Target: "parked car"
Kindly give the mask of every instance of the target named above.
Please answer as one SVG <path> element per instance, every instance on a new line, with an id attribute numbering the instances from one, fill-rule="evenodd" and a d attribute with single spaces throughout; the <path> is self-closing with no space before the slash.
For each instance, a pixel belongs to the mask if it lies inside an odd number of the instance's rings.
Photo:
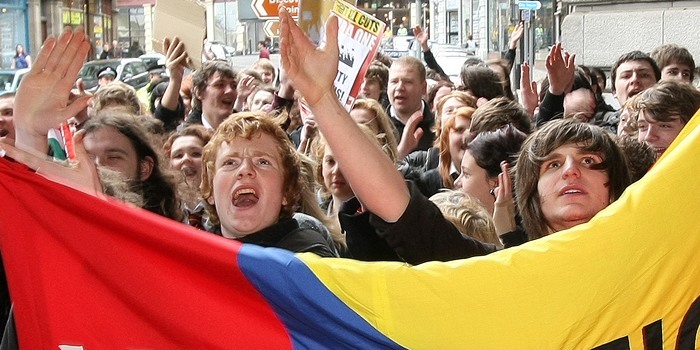
<path id="1" fill-rule="evenodd" d="M 163 54 L 157 53 L 147 53 L 138 57 L 145 63 L 147 71 L 153 68 L 160 67 L 164 67 L 166 62 L 166 58 Z"/>
<path id="2" fill-rule="evenodd" d="M 24 69 L 12 70 L 0 70 L 0 93 L 11 92 L 16 91 L 22 79 L 31 68 L 22 68 Z"/>
<path id="3" fill-rule="evenodd" d="M 219 59 L 228 61 L 232 65 L 234 65 L 235 48 L 223 44 L 223 43 L 212 41 L 209 46 L 211 51 L 213 54 L 215 59 Z"/>
<path id="4" fill-rule="evenodd" d="M 145 62 L 138 58 L 123 58 L 121 59 L 112 59 L 91 61 L 84 64 L 79 74 L 79 78 L 81 78 L 84 84 L 86 90 L 96 90 L 98 83 L 97 73 L 103 68 L 109 66 L 113 68 L 117 73 L 116 79 L 132 86 L 136 89 L 143 87 L 149 82 L 149 74 Z"/>

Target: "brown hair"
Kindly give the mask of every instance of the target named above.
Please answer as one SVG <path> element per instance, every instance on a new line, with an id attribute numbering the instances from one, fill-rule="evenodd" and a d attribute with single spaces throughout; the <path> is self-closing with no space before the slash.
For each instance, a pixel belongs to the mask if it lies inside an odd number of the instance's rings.
<path id="1" fill-rule="evenodd" d="M 597 126 L 571 119 L 560 119 L 549 122 L 526 139 L 516 163 L 514 184 L 517 206 L 520 211 L 524 228 L 531 240 L 546 236 L 551 232 L 541 208 L 538 186 L 541 166 L 552 152 L 563 145 L 573 145 L 587 152 L 593 152 L 599 154 L 603 160 L 598 169 L 607 173 L 609 182 L 609 196 L 611 202 L 617 199 L 630 183 L 630 176 L 626 159 L 620 148 L 605 130 Z"/>
<path id="2" fill-rule="evenodd" d="M 474 132 L 493 131 L 497 130 L 509 124 L 526 134 L 530 134 L 533 128 L 528 112 L 517 102 L 504 97 L 500 97 L 490 100 L 478 108 L 472 117 L 472 123 L 470 131 Z"/>
<path id="3" fill-rule="evenodd" d="M 121 109 L 109 109 L 99 112 L 95 117 L 89 118 L 83 129 L 86 135 L 103 128 L 111 127 L 126 137 L 135 149 L 138 163 L 150 156 L 153 162 L 153 168 L 151 174 L 146 180 L 130 179 L 134 187 L 134 191 L 143 196 L 143 208 L 155 213 L 172 219 L 179 220 L 182 214 L 179 208 L 179 201 L 176 195 L 175 176 L 168 170 L 154 144 L 153 135 L 149 135 L 144 126 L 145 118 L 126 113 Z"/>
<path id="4" fill-rule="evenodd" d="M 381 62 L 377 61 L 373 61 L 369 67 L 364 77 L 365 81 L 377 81 L 380 86 L 382 91 L 386 91 L 388 83 L 389 75 L 389 68 Z"/>
<path id="5" fill-rule="evenodd" d="M 649 88 L 640 93 L 634 108 L 639 111 L 644 111 L 646 116 L 650 116 L 655 120 L 663 122 L 679 117 L 684 124 L 688 122 L 700 107 L 700 91 L 688 83 L 674 80 L 664 80 Z"/>
<path id="6" fill-rule="evenodd" d="M 237 75 L 234 69 L 228 62 L 221 60 L 211 60 L 204 63 L 200 69 L 196 70 L 192 76 L 192 103 L 193 107 L 201 108 L 201 102 L 197 96 L 198 95 L 204 92 L 211 77 L 217 72 L 223 77 L 233 79 L 237 82 Z"/>
<path id="7" fill-rule="evenodd" d="M 171 133 L 168 137 L 163 146 L 164 154 L 165 157 L 170 158 L 173 143 L 177 138 L 185 136 L 193 136 L 201 140 L 204 145 L 208 143 L 212 136 L 212 132 L 201 125 L 196 124 L 192 125 L 189 125 L 183 128 L 177 130 Z"/>
<path id="8" fill-rule="evenodd" d="M 695 67 L 695 63 L 692 54 L 684 47 L 674 44 L 665 44 L 654 49 L 650 54 L 651 58 L 656 62 L 660 70 L 673 63 L 687 65 L 690 69 L 690 81 L 694 81 Z"/>

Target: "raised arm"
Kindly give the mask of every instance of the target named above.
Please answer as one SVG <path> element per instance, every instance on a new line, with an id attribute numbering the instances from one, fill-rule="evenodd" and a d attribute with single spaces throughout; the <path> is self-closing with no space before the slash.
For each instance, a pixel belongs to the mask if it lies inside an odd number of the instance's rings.
<path id="1" fill-rule="evenodd" d="M 75 82 L 79 71 L 84 61 L 90 46 L 82 27 L 75 30 L 67 26 L 58 38 L 50 37 L 45 41 L 31 69 L 23 79 L 18 89 L 15 101 L 15 110 L 16 146 L 21 149 L 45 155 L 48 150 L 47 134 L 50 129 L 58 127 L 62 122 L 77 114 L 88 105 L 89 96 L 80 97 L 72 101 L 69 100 L 71 88 Z"/>
<path id="2" fill-rule="evenodd" d="M 517 53 L 516 52 L 520 41 L 524 33 L 524 27 L 523 22 L 520 22 L 515 28 L 511 34 L 511 36 L 509 40 L 509 44 L 508 49 L 502 57 L 507 61 L 508 67 L 508 75 L 511 72 L 516 58 Z"/>
<path id="3" fill-rule="evenodd" d="M 524 107 L 528 112 L 531 117 L 534 117 L 534 113 L 537 108 L 539 104 L 539 98 L 537 84 L 535 81 L 531 81 L 530 72 L 530 67 L 528 62 L 523 62 L 522 66 L 521 75 L 521 102 Z"/>
<path id="4" fill-rule="evenodd" d="M 176 111 L 179 103 L 179 91 L 181 87 L 187 60 L 187 54 L 185 44 L 176 36 L 171 41 L 169 38 L 165 38 L 163 45 L 163 50 L 166 54 L 166 67 L 169 74 L 170 80 L 161 100 L 161 105 L 165 108 L 172 111 Z"/>
<path id="5" fill-rule="evenodd" d="M 338 26 L 337 17 L 331 17 L 326 24 L 327 41 L 324 48 L 316 48 L 293 20 L 287 10 L 280 6 L 281 38 L 281 50 L 282 64 L 295 86 L 303 95 L 316 117 L 318 128 L 324 135 L 354 192 L 367 208 L 385 221 L 394 222 L 404 213 L 409 201 L 409 192 L 400 174 L 386 155 L 366 137 L 339 102 L 333 88 L 333 82 L 337 75 L 338 57 L 338 45 L 337 40 Z"/>
<path id="6" fill-rule="evenodd" d="M 429 68 L 434 70 L 447 81 L 450 81 L 450 78 L 444 71 L 438 63 L 428 45 L 429 35 L 419 24 L 412 29 L 414 36 L 419 43 L 424 56 L 424 59 L 428 67 Z"/>
<path id="7" fill-rule="evenodd" d="M 574 81 L 575 67 L 575 54 L 572 54 L 562 49 L 561 43 L 557 43 L 552 48 L 546 59 L 546 66 L 549 83 L 549 88 L 540 104 L 539 112 L 535 119 L 537 127 L 543 125 L 556 117 L 564 111 L 563 104 L 565 94 L 570 92 Z"/>

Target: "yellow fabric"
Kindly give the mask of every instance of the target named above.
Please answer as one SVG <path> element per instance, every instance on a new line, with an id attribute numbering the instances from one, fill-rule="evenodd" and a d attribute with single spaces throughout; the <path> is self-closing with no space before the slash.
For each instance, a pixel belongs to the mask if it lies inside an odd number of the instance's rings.
<path id="1" fill-rule="evenodd" d="M 622 197 L 588 223 L 523 245 L 483 257 L 445 263 L 428 263 L 414 267 L 397 263 L 365 263 L 339 259 L 321 259 L 311 255 L 299 255 L 331 291 L 381 332 L 405 347 L 414 349 L 590 349 L 627 336 L 632 349 L 643 349 L 642 327 L 662 319 L 664 349 L 675 348 L 679 326 L 690 306 L 700 293 L 700 165 L 698 154 L 700 150 L 700 112 L 689 123 L 666 153 L 642 180 L 629 187 Z"/>

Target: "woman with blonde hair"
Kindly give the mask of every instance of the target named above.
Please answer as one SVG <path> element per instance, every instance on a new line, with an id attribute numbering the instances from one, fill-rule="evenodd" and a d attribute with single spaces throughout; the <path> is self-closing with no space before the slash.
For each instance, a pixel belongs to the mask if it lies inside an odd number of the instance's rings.
<path id="1" fill-rule="evenodd" d="M 393 126 L 391 121 L 379 102 L 372 99 L 357 99 L 350 113 L 350 115 L 357 124 L 364 125 L 374 132 L 378 138 L 380 143 L 385 147 L 387 155 L 395 162 L 398 160 L 397 141 L 393 130 Z"/>
<path id="2" fill-rule="evenodd" d="M 438 166 L 440 177 L 442 181 L 442 188 L 452 189 L 454 186 L 454 181 L 460 173 L 460 164 L 464 154 L 463 140 L 465 135 L 470 131 L 470 127 L 473 113 L 477 110 L 471 107 L 460 107 L 447 119 L 444 125 L 444 132 L 440 134 L 439 143 L 439 166 Z"/>

